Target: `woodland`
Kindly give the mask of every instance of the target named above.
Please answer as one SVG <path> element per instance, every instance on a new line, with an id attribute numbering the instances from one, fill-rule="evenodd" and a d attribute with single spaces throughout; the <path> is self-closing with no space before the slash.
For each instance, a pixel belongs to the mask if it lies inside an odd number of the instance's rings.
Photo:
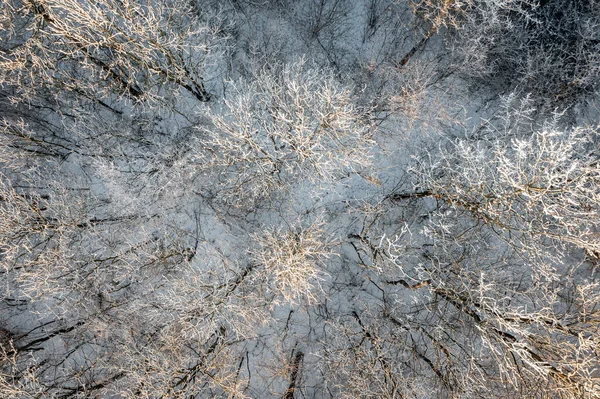
<path id="1" fill-rule="evenodd" d="M 0 399 L 396 398 L 423 399 L 527 398 L 600 399 L 600 0 L 0 0 Z"/>

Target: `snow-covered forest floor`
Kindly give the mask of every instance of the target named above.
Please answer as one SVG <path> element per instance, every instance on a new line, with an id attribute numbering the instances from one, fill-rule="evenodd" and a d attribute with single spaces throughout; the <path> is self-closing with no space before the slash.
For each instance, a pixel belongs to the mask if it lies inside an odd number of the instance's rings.
<path id="1" fill-rule="evenodd" d="M 596 0 L 0 0 L 0 398 L 600 398 L 600 107 L 600 3 Z"/>

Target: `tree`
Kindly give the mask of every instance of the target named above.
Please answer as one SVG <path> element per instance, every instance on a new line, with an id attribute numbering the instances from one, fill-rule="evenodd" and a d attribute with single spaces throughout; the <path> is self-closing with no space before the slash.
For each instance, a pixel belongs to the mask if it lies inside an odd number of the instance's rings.
<path id="1" fill-rule="evenodd" d="M 464 13 L 464 22 L 458 32 L 457 48 L 463 56 L 463 70 L 472 75 L 497 79 L 499 87 L 514 91 L 510 84 L 518 83 L 518 87 L 527 92 L 535 93 L 536 97 L 564 107 L 597 90 L 600 63 L 597 54 L 599 23 L 599 5 L 597 1 L 574 1 L 564 2 L 543 0 L 539 1 L 492 1 L 467 2 Z"/>
<path id="2" fill-rule="evenodd" d="M 598 243 L 599 184 L 598 156 L 593 145 L 596 141 L 597 129 L 592 127 L 561 130 L 554 122 L 526 132 L 523 112 L 510 112 L 497 122 L 488 122 L 478 137 L 458 140 L 441 147 L 438 153 L 418 158 L 414 171 L 416 191 L 396 193 L 387 198 L 397 207 L 406 202 L 419 204 L 427 219 L 424 225 L 408 223 L 392 236 L 384 236 L 370 247 L 373 267 L 379 268 L 383 294 L 380 317 L 360 321 L 364 336 L 372 341 L 373 350 L 387 353 L 380 365 L 406 364 L 398 372 L 410 380 L 434 377 L 439 383 L 439 388 L 455 395 L 483 396 L 490 391 L 510 397 L 543 395 L 548 389 L 560 397 L 597 397 L 600 382 L 593 371 L 598 365 L 596 349 L 598 338 L 598 286 L 594 279 L 595 259 Z M 397 383 L 386 392 L 403 392 Z"/>
<path id="3" fill-rule="evenodd" d="M 7 1 L 3 2 L 2 25 L 5 44 L 1 61 L 3 74 L 0 80 L 5 86 L 15 88 L 25 100 L 41 87 L 47 87 L 56 91 L 68 90 L 93 99 L 101 99 L 112 96 L 126 96 L 138 101 L 143 99 L 160 98 L 162 84 L 173 84 L 187 91 L 199 101 L 206 101 L 211 97 L 205 88 L 204 75 L 219 40 L 217 31 L 201 21 L 202 16 L 197 15 L 189 3 L 177 1 L 143 3 L 134 1 L 121 2 L 109 0 L 96 3 L 73 1 Z"/>
<path id="4" fill-rule="evenodd" d="M 331 71 L 320 71 L 301 60 L 293 65 L 270 65 L 257 70 L 250 82 L 240 81 L 231 85 L 229 97 L 224 102 L 223 112 L 209 114 L 212 126 L 202 128 L 204 135 L 200 140 L 207 149 L 206 154 L 199 156 L 197 163 L 203 168 L 215 170 L 221 173 L 220 182 L 217 194 L 222 201 L 251 209 L 258 203 L 287 190 L 292 185 L 303 181 L 327 183 L 351 173 L 359 173 L 368 167 L 370 162 L 368 151 L 371 144 L 371 127 L 367 118 L 351 101 L 351 92 L 337 83 Z"/>
<path id="5" fill-rule="evenodd" d="M 255 282 L 257 286 L 266 285 L 270 293 L 264 297 L 273 296 L 275 302 L 296 302 L 301 301 L 316 302 L 320 295 L 316 291 L 319 287 L 319 281 L 325 277 L 320 275 L 325 269 L 322 264 L 333 254 L 330 241 L 324 236 L 322 228 L 323 223 L 318 221 L 305 228 L 291 228 L 287 231 L 266 231 L 254 237 L 255 241 L 251 254 L 254 263 L 265 270 L 263 283 Z"/>

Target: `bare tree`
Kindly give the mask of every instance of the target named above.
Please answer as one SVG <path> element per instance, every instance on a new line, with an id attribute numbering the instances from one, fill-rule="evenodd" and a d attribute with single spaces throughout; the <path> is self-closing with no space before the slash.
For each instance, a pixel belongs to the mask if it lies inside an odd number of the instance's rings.
<path id="1" fill-rule="evenodd" d="M 264 282 L 269 288 L 270 293 L 265 297 L 274 296 L 275 301 L 294 302 L 301 301 L 316 302 L 319 295 L 320 282 L 323 278 L 324 268 L 323 264 L 332 254 L 332 243 L 326 238 L 322 229 L 322 222 L 316 222 L 306 228 L 298 227 L 293 227 L 286 231 L 266 231 L 254 237 L 255 243 L 251 251 L 251 255 L 257 266 L 265 270 Z"/>
<path id="2" fill-rule="evenodd" d="M 594 146 L 597 133 L 595 128 L 559 129 L 556 123 L 548 123 L 525 134 L 526 114 L 513 112 L 501 118 L 503 123 L 488 123 L 479 139 L 462 139 L 441 147 L 437 154 L 420 157 L 413 171 L 418 178 L 413 192 L 396 192 L 387 199 L 397 207 L 420 204 L 418 212 L 427 216 L 424 224 L 417 223 L 419 217 L 409 219 L 402 228 L 390 226 L 395 235 L 385 235 L 375 242 L 366 235 L 360 236 L 360 245 L 373 254 L 367 266 L 380 272 L 376 284 L 382 292 L 379 315 L 356 315 L 358 326 L 372 342 L 369 352 L 387 349 L 379 365 L 405 365 L 392 374 L 404 376 L 394 386 L 434 377 L 436 389 L 455 395 L 485 396 L 492 391 L 510 397 L 542 395 L 550 389 L 558 398 L 598 397 L 597 354 L 598 286 L 594 279 L 595 255 L 598 244 L 598 158 Z M 356 363 L 356 351 L 350 341 L 346 341 L 347 365 Z M 379 214 L 374 224 L 383 223 L 385 216 Z"/>
<path id="3" fill-rule="evenodd" d="M 2 21 L 4 44 L 1 60 L 3 73 L 0 80 L 3 85 L 16 88 L 21 96 L 28 98 L 41 86 L 60 91 L 67 90 L 100 99 L 115 93 L 120 96 L 127 96 L 135 100 L 159 98 L 163 83 L 173 84 L 184 89 L 200 101 L 207 101 L 210 97 L 204 82 L 204 75 L 219 39 L 217 31 L 201 20 L 202 16 L 195 15 L 189 3 L 177 1 L 146 3 L 132 1 L 122 2 L 109 0 L 94 4 L 83 2 L 66 0 L 62 1 L 3 1 Z M 99 84 L 104 81 L 110 85 Z"/>
<path id="4" fill-rule="evenodd" d="M 371 141 L 371 126 L 363 113 L 353 104 L 350 92 L 338 83 L 330 71 L 320 71 L 301 60 L 294 65 L 280 65 L 266 66 L 256 71 L 253 81 L 233 83 L 222 113 L 210 114 L 212 127 L 203 128 L 205 135 L 201 141 L 209 150 L 197 161 L 202 167 L 215 169 L 223 173 L 218 195 L 224 201 L 239 206 L 252 208 L 255 203 L 287 190 L 289 186 L 307 180 L 313 183 L 331 181 L 350 173 L 357 173 L 370 164 L 368 151 Z"/>
<path id="5" fill-rule="evenodd" d="M 599 71 L 599 60 L 597 56 L 599 24 L 599 4 L 596 0 L 580 2 L 574 1 L 564 2 L 543 0 L 539 1 L 494 1 L 455 2 L 464 10 L 464 21 L 460 26 L 457 48 L 463 56 L 463 70 L 472 75 L 487 78 L 497 77 L 494 83 L 504 90 L 515 90 L 511 85 L 517 82 L 519 87 L 526 92 L 537 93 L 539 100 L 567 105 L 597 90 Z"/>

